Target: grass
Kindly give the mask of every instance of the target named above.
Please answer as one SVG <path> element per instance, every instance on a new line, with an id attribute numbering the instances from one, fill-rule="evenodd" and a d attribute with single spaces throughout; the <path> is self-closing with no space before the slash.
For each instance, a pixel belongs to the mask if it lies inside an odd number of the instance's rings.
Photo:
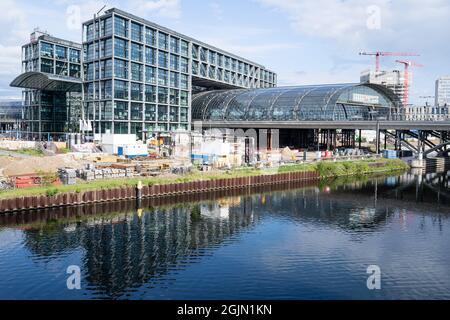
<path id="1" fill-rule="evenodd" d="M 42 150 L 40 150 L 32 148 L 23 148 L 25 149 L 11 150 L 3 149 L 1 150 L 8 151 L 15 153 L 22 154 L 32 156 L 44 156 L 44 154 Z"/>
<path id="2" fill-rule="evenodd" d="M 256 176 L 264 174 L 268 174 L 303 171 L 318 171 L 323 178 L 356 175 L 362 175 L 370 173 L 374 173 L 391 172 L 399 170 L 406 170 L 409 166 L 401 160 L 397 159 L 372 159 L 368 160 L 346 161 L 331 162 L 333 161 L 323 161 L 315 163 L 284 165 L 278 168 L 270 169 L 241 168 L 227 171 L 200 172 L 194 169 L 191 173 L 181 176 L 157 177 L 138 177 L 115 179 L 97 180 L 86 182 L 81 182 L 74 185 L 46 186 L 0 191 L 0 198 L 10 198 L 39 195 L 46 195 L 51 196 L 59 193 L 72 192 L 80 193 L 91 190 L 115 188 L 127 186 L 136 186 L 139 181 L 144 185 L 150 185 L 176 183 L 203 180 L 210 180 L 239 177 Z M 381 163 L 381 166 L 372 166 L 376 163 Z"/>

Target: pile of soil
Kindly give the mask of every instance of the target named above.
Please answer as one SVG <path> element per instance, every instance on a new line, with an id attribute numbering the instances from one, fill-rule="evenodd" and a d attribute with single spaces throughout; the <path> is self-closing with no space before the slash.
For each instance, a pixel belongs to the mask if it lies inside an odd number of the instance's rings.
<path id="1" fill-rule="evenodd" d="M 84 167 L 84 161 L 75 160 L 75 159 L 72 155 L 68 154 L 69 155 L 62 155 L 38 157 L 21 158 L 5 157 L 0 157 L 0 166 L 3 170 L 3 174 L 6 176 L 11 176 L 27 174 L 32 174 L 40 171 L 49 172 L 57 172 L 58 168 L 67 167 L 78 169 Z"/>

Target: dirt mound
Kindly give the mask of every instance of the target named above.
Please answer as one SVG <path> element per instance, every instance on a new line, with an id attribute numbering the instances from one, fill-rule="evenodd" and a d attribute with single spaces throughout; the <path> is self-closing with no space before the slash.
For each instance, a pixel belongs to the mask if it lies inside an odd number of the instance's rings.
<path id="1" fill-rule="evenodd" d="M 84 166 L 84 161 L 76 160 L 73 156 L 69 154 L 70 155 L 61 155 L 41 157 L 33 157 L 22 159 L 16 158 L 12 158 L 5 160 L 0 158 L 0 167 L 4 169 L 2 173 L 6 176 L 11 176 L 25 174 L 35 173 L 39 171 L 52 172 L 57 172 L 57 169 L 62 167 L 81 168 Z"/>

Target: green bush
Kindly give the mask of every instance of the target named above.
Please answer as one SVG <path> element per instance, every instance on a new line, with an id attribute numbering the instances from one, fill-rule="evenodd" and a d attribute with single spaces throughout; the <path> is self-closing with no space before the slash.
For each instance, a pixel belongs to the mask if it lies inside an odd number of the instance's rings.
<path id="1" fill-rule="evenodd" d="M 54 188 L 50 189 L 47 189 L 46 194 L 49 197 L 53 196 L 57 194 L 58 194 L 58 189 Z"/>

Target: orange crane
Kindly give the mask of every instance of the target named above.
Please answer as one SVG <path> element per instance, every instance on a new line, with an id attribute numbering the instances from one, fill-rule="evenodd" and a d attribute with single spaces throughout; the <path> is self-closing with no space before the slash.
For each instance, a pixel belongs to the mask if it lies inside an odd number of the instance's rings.
<path id="1" fill-rule="evenodd" d="M 376 72 L 379 72 L 380 70 L 380 57 L 383 56 L 418 56 L 420 55 L 416 53 L 406 52 L 384 52 L 379 51 L 375 52 L 360 52 L 359 55 L 374 56 L 375 56 L 376 60 Z"/>
<path id="2" fill-rule="evenodd" d="M 404 87 L 403 106 L 404 106 L 408 105 L 409 101 L 409 68 L 412 67 L 422 67 L 424 66 L 420 64 L 413 61 L 410 61 L 396 60 L 396 62 L 404 65 L 405 66 L 404 77 Z"/>

